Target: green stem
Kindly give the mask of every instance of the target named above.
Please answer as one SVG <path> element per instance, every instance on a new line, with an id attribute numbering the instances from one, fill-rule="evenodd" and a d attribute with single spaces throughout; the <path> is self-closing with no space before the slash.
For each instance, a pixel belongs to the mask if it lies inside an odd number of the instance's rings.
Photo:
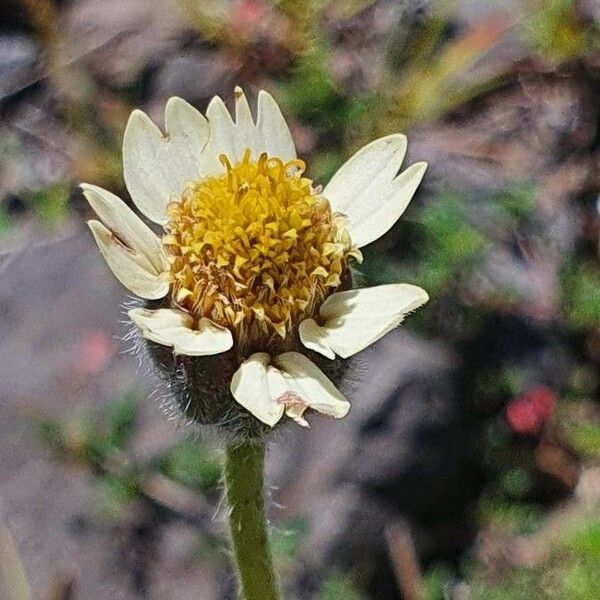
<path id="1" fill-rule="evenodd" d="M 278 588 L 273 566 L 264 511 L 263 471 L 265 448 L 262 442 L 245 442 L 227 446 L 226 451 L 225 479 L 230 515 L 230 530 L 242 596 L 244 600 L 279 600 Z"/>

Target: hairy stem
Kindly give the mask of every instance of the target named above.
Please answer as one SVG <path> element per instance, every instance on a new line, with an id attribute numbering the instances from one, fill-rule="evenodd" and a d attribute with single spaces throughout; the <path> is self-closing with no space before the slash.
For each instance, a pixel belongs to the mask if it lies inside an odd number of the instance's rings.
<path id="1" fill-rule="evenodd" d="M 278 588 L 272 562 L 264 510 L 263 472 L 265 448 L 262 442 L 245 442 L 229 445 L 226 449 L 225 481 L 230 514 L 230 530 L 234 554 L 243 600 L 279 600 Z"/>

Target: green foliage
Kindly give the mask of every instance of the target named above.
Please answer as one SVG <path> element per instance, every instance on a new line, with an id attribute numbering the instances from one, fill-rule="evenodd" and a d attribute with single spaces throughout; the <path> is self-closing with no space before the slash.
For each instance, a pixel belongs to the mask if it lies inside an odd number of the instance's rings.
<path id="1" fill-rule="evenodd" d="M 220 463 L 211 451 L 193 439 L 184 439 L 176 444 L 162 459 L 159 469 L 165 475 L 184 485 L 203 491 L 207 491 L 215 488 L 221 479 L 222 471 Z"/>
<path id="2" fill-rule="evenodd" d="M 325 151 L 314 154 L 311 160 L 309 176 L 316 182 L 327 181 L 331 178 L 342 164 L 343 162 L 341 155 L 336 151 Z"/>
<path id="3" fill-rule="evenodd" d="M 139 496 L 140 491 L 138 479 L 131 473 L 120 475 L 109 475 L 97 478 L 95 482 L 96 494 L 95 502 L 98 512 L 105 518 L 116 521 L 120 520 L 127 509 Z"/>
<path id="4" fill-rule="evenodd" d="M 57 449 L 61 447 L 63 439 L 63 425 L 57 421 L 49 420 L 40 422 L 37 426 L 37 435 L 40 441 L 47 446 L 51 447 L 53 449 Z"/>
<path id="5" fill-rule="evenodd" d="M 600 458 L 600 423 L 574 421 L 563 423 L 563 428 L 569 443 L 579 454 L 593 458 Z"/>
<path id="6" fill-rule="evenodd" d="M 299 59 L 293 76 L 284 88 L 287 105 L 296 116 L 301 120 L 309 122 L 313 126 L 329 127 L 332 123 L 339 126 L 345 122 L 344 99 L 340 93 L 328 70 L 329 50 L 325 44 L 317 44 L 303 55 Z"/>
<path id="7" fill-rule="evenodd" d="M 559 592 L 556 597 L 561 599 L 570 600 L 593 600 L 597 599 L 600 586 L 600 570 L 598 567 L 598 559 L 590 557 L 583 557 L 562 571 L 559 586 Z"/>
<path id="8" fill-rule="evenodd" d="M 503 492 L 509 497 L 518 498 L 523 496 L 531 489 L 531 478 L 527 471 L 520 467 L 515 467 L 507 470 L 502 476 L 500 482 L 500 486 Z"/>
<path id="9" fill-rule="evenodd" d="M 541 568 L 530 569 L 522 568 L 515 569 L 499 583 L 495 584 L 486 581 L 478 580 L 471 585 L 471 593 L 470 597 L 474 600 L 530 600 L 534 598 L 541 598 L 549 600 L 595 600 L 600 586 L 600 573 L 597 560 L 590 557 L 560 557 Z"/>
<path id="10" fill-rule="evenodd" d="M 374 126 L 371 132 L 380 135 L 397 131 L 405 131 L 418 124 L 440 118 L 457 107 L 491 89 L 502 80 L 502 70 L 474 78 L 467 74 L 474 61 L 499 42 L 504 26 L 500 18 L 493 23 L 484 22 L 451 38 L 447 34 L 456 12 L 451 3 L 433 3 L 424 13 L 424 18 L 417 27 L 412 21 L 411 10 L 399 11 L 400 17 L 388 45 L 388 55 L 390 70 L 381 80 L 378 87 L 384 100 L 372 120 Z"/>
<path id="11" fill-rule="evenodd" d="M 600 271 L 595 264 L 577 263 L 568 260 L 563 269 L 561 276 L 561 288 L 566 316 L 568 323 L 575 328 L 594 328 L 600 326 Z"/>
<path id="12" fill-rule="evenodd" d="M 522 182 L 518 182 L 500 192 L 492 197 L 491 202 L 508 216 L 512 218 L 518 224 L 530 218 L 535 208 L 535 185 L 531 182 L 526 181 Z"/>
<path id="13" fill-rule="evenodd" d="M 101 456 L 105 456 L 115 451 L 123 449 L 127 444 L 133 434 L 136 421 L 136 415 L 139 399 L 137 393 L 130 391 L 123 396 L 123 398 L 109 404 L 106 409 L 105 424 L 105 430 L 94 436 L 93 443 L 96 452 Z"/>
<path id="14" fill-rule="evenodd" d="M 531 503 L 508 500 L 498 495 L 491 497 L 484 497 L 481 501 L 479 507 L 479 517 L 482 523 L 493 525 L 516 534 L 526 535 L 536 533 L 543 524 L 544 512 L 540 506 Z"/>
<path id="15" fill-rule="evenodd" d="M 48 227 L 53 228 L 59 226 L 66 217 L 68 209 L 69 190 L 65 185 L 55 185 L 31 193 L 30 201 L 33 209 L 40 218 Z"/>
<path id="16" fill-rule="evenodd" d="M 477 581 L 471 584 L 470 589 L 470 599 L 475 600 L 532 600 L 532 598 L 548 598 L 545 594 L 541 595 L 536 579 L 539 575 L 533 571 L 522 570 L 512 573 L 509 581 L 504 581 L 495 585 L 489 584 L 484 581 Z"/>
<path id="17" fill-rule="evenodd" d="M 579 556 L 583 556 L 600 560 L 600 520 L 592 520 L 589 522 L 585 522 L 573 531 L 567 534 L 564 539 L 564 543 L 565 547 Z"/>
<path id="18" fill-rule="evenodd" d="M 446 590 L 455 578 L 452 572 L 452 570 L 444 565 L 436 564 L 426 571 L 423 577 L 423 584 L 424 600 L 444 600 L 446 597 Z"/>
<path id="19" fill-rule="evenodd" d="M 600 583 L 600 571 L 597 564 L 600 559 L 600 522 L 594 514 L 570 517 L 569 521 L 563 524 L 565 533 L 555 535 L 550 543 L 549 553 L 543 561 L 532 567 L 515 566 L 500 574 L 496 570 L 490 573 L 489 568 L 482 564 L 472 564 L 466 571 L 466 583 L 470 590 L 469 598 L 476 600 L 529 600 L 533 598 L 552 600 L 594 600 L 597 596 Z M 437 596 L 428 596 L 428 600 L 434 600 Z"/>
<path id="20" fill-rule="evenodd" d="M 317 600 L 366 600 L 364 596 L 359 592 L 356 589 L 350 577 L 344 574 L 337 573 L 329 576 L 324 582 Z"/>
<path id="21" fill-rule="evenodd" d="M 298 57 L 292 76 L 281 87 L 287 109 L 301 121 L 309 125 L 320 138 L 319 148 L 313 154 L 309 165 L 311 176 L 318 182 L 326 182 L 349 155 L 362 141 L 361 123 L 370 122 L 374 106 L 378 101 L 378 95 L 369 93 L 347 96 L 332 77 L 329 71 L 330 51 L 328 45 L 322 41 L 318 41 Z"/>
<path id="22" fill-rule="evenodd" d="M 227 23 L 229 16 L 227 8 L 222 2 L 211 0 L 205 0 L 201 3 L 194 0 L 177 0 L 183 14 L 192 26 L 196 28 L 203 38 L 210 41 L 225 44 L 227 41 L 225 34 Z"/>
<path id="23" fill-rule="evenodd" d="M 578 14 L 575 0 L 537 0 L 534 9 L 528 15 L 523 24 L 523 31 L 524 37 L 533 51 L 547 58 L 558 61 L 564 61 L 597 51 L 600 47 L 600 29 L 596 23 L 585 24 Z"/>
<path id="24" fill-rule="evenodd" d="M 11 221 L 9 216 L 8 216 L 4 207 L 1 203 L 0 206 L 0 238 L 11 229 Z"/>
<path id="25" fill-rule="evenodd" d="M 273 530 L 271 537 L 271 547 L 275 559 L 284 562 L 292 562 L 296 557 L 306 537 L 308 525 L 305 519 L 293 519 L 289 521 Z"/>
<path id="26" fill-rule="evenodd" d="M 102 418 L 86 413 L 72 416 L 65 421 L 47 420 L 37 424 L 37 434 L 40 440 L 66 458 L 90 467 L 93 471 L 97 471 L 99 466 L 112 459 L 116 455 L 124 451 L 133 435 L 139 398 L 136 392 L 130 391 L 122 397 L 108 404 Z"/>
<path id="27" fill-rule="evenodd" d="M 495 396 L 504 399 L 517 394 L 523 390 L 523 386 L 527 383 L 527 371 L 516 366 L 507 366 L 502 368 L 482 373 L 478 380 L 478 391 L 482 394 L 489 396 Z"/>
<path id="28" fill-rule="evenodd" d="M 432 267 L 430 277 L 430 287 L 424 286 L 435 293 L 448 283 L 449 278 L 458 270 L 477 258 L 486 247 L 486 239 L 466 219 L 463 199 L 458 193 L 449 192 L 438 201 L 430 205 L 424 210 L 421 221 L 429 242 L 429 247 L 423 261 Z"/>
<path id="29" fill-rule="evenodd" d="M 377 0 L 329 0 L 328 10 L 332 11 L 333 15 L 339 18 L 350 18 L 359 12 L 368 8 L 375 4 Z"/>
<path id="30" fill-rule="evenodd" d="M 94 478 L 97 495 L 96 499 L 99 513 L 110 519 L 119 519 L 125 512 L 128 505 L 140 498 L 143 481 L 154 473 L 159 472 L 185 486 L 203 493 L 215 489 L 221 477 L 221 466 L 216 456 L 205 446 L 191 439 L 183 439 L 161 455 L 144 461 L 132 460 L 128 451 L 137 421 L 137 411 L 139 403 L 139 394 L 132 390 L 106 406 L 101 416 L 86 413 L 74 416 L 63 422 L 51 420 L 44 421 L 37 426 L 38 437 L 61 456 L 87 468 Z"/>
<path id="31" fill-rule="evenodd" d="M 372 284 L 388 283 L 392 281 L 403 280 L 414 281 L 426 289 L 433 298 L 444 292 L 455 278 L 475 266 L 487 244 L 487 239 L 466 219 L 464 200 L 461 195 L 453 191 L 447 191 L 423 209 L 419 219 L 420 223 L 419 229 L 423 236 L 416 253 L 419 261 L 411 268 L 407 269 L 398 267 L 384 257 L 370 256 L 366 264 L 366 276 Z"/>

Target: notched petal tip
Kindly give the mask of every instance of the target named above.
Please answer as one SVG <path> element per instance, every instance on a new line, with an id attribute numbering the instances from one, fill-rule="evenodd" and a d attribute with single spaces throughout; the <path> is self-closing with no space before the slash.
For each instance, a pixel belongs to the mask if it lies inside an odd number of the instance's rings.
<path id="1" fill-rule="evenodd" d="M 357 152 L 357 154 L 364 150 L 366 150 L 371 147 L 378 148 L 380 152 L 384 151 L 386 146 L 392 151 L 394 157 L 397 159 L 403 160 L 405 156 L 408 144 L 408 139 L 406 135 L 402 133 L 393 133 L 374 140 Z"/>
<path id="2" fill-rule="evenodd" d="M 167 101 L 165 108 L 165 134 L 143 111 L 136 109 L 130 115 L 123 138 L 123 161 L 125 182 L 133 200 L 139 210 L 151 220 L 164 226 L 167 222 L 166 207 L 169 201 L 180 196 L 188 182 L 199 179 L 202 175 L 200 167 L 202 152 L 208 143 L 209 129 L 206 119 L 197 109 L 181 98 L 174 96 Z"/>
<path id="3" fill-rule="evenodd" d="M 125 145 L 126 140 L 136 136 L 137 132 L 141 129 L 148 130 L 157 137 L 163 138 L 162 132 L 160 129 L 148 115 L 143 111 L 139 109 L 134 109 L 129 116 L 123 136 Z"/>
<path id="4" fill-rule="evenodd" d="M 166 102 L 165 107 L 165 114 L 167 114 L 180 109 L 187 111 L 190 111 L 195 114 L 202 116 L 200 111 L 198 110 L 192 105 L 187 101 L 179 96 L 170 96 Z M 168 128 L 165 124 L 165 128 L 168 129 Z"/>
<path id="5" fill-rule="evenodd" d="M 223 168 L 218 156 L 224 153 L 232 164 L 242 160 L 246 151 L 250 150 L 252 158 L 256 161 L 263 152 L 272 157 L 278 157 L 285 163 L 296 158 L 295 147 L 287 124 L 277 104 L 270 94 L 261 89 L 258 94 L 256 118 L 252 114 L 246 95 L 240 86 L 235 86 L 234 91 L 235 111 L 230 112 L 221 96 L 214 96 L 210 101 L 206 110 L 209 127 L 209 140 L 201 159 L 202 167 L 205 173 L 211 175 L 222 173 Z"/>
<path id="6" fill-rule="evenodd" d="M 343 358 L 347 358 L 359 352 L 380 339 L 400 324 L 408 315 L 428 301 L 429 297 L 426 291 L 417 286 L 409 284 L 388 284 L 380 286 L 337 292 L 328 297 L 319 310 L 324 325 L 318 325 L 314 320 L 308 320 L 302 323 L 299 330 L 301 342 L 307 347 L 329 357 L 334 353 Z"/>
<path id="7" fill-rule="evenodd" d="M 402 134 L 393 134 L 374 141 L 362 148 L 341 167 L 325 188 L 323 194 L 329 199 L 334 210 L 348 215 L 348 229 L 354 245 L 362 247 L 374 241 L 387 232 L 400 217 L 410 202 L 426 170 L 426 163 L 416 163 L 398 174 L 407 149 L 407 138 Z"/>
<path id="8" fill-rule="evenodd" d="M 227 121 L 233 126 L 235 123 L 232 115 L 227 107 L 226 103 L 220 95 L 216 95 L 211 98 L 208 104 L 206 111 L 206 116 L 210 126 L 216 122 Z M 214 136 L 216 133 L 212 127 L 211 132 L 211 136 Z"/>

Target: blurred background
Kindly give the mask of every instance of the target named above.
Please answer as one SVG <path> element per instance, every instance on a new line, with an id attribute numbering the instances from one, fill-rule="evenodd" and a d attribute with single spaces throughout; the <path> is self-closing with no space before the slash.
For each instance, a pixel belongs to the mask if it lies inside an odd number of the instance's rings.
<path id="1" fill-rule="evenodd" d="M 365 250 L 364 284 L 404 281 L 426 287 L 433 299 L 400 329 L 363 354 L 346 389 L 354 408 L 339 423 L 313 416 L 310 431 L 290 427 L 270 444 L 268 464 L 273 545 L 287 598 L 298 600 L 514 600 L 521 599 L 594 600 L 600 588 L 600 263 L 600 3 L 596 0 L 395 1 L 387 0 L 2 0 L 0 7 L 0 555 L 0 597 L 15 600 L 26 573 L 35 600 L 233 600 L 236 590 L 227 555 L 218 444 L 164 411 L 156 380 L 130 353 L 122 304 L 127 295 L 105 267 L 83 223 L 91 214 L 76 186 L 82 181 L 100 184 L 125 198 L 119 145 L 131 109 L 141 107 L 161 123 L 165 99 L 178 94 L 202 110 L 215 93 L 230 101 L 234 85 L 242 84 L 251 98 L 266 87 L 281 104 L 311 177 L 323 183 L 361 144 L 398 130 L 409 135 L 408 163 L 427 159 L 430 171 L 408 210 L 391 232 Z"/>

